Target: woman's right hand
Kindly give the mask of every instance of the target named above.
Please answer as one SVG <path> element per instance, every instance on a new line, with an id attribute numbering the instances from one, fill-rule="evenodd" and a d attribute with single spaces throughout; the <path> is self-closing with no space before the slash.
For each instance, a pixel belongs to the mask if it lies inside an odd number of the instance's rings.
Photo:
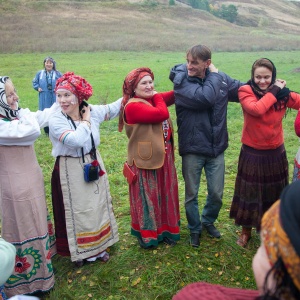
<path id="1" fill-rule="evenodd" d="M 42 88 L 39 87 L 38 90 L 38 92 L 42 92 L 43 91 Z"/>

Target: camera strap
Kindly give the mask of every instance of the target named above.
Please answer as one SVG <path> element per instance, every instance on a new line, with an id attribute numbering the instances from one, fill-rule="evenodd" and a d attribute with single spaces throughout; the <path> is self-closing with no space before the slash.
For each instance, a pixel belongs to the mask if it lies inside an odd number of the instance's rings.
<path id="1" fill-rule="evenodd" d="M 90 152 L 90 153 L 92 160 L 97 160 L 96 151 L 95 145 L 92 133 L 91 132 L 91 136 L 92 148 Z M 71 122 L 75 129 L 76 130 L 77 128 L 75 123 L 72 119 L 72 118 L 67 115 L 67 118 L 72 121 Z M 81 151 L 83 163 L 85 163 L 83 148 L 82 146 Z"/>

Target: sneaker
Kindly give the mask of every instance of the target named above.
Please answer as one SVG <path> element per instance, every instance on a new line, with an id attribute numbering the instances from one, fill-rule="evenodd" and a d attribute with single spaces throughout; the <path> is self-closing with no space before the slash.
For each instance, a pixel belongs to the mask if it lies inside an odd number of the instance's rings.
<path id="1" fill-rule="evenodd" d="M 203 224 L 203 225 L 210 237 L 216 238 L 220 238 L 221 236 L 220 232 L 218 231 L 214 225 L 215 224 Z"/>
<path id="2" fill-rule="evenodd" d="M 190 243 L 192 247 L 199 247 L 200 245 L 200 236 L 202 236 L 198 233 L 191 233 L 190 236 Z"/>

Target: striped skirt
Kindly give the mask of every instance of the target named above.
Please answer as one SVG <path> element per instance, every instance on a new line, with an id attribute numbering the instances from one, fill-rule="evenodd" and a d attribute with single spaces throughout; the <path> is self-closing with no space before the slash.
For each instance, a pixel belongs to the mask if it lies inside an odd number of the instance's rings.
<path id="1" fill-rule="evenodd" d="M 261 219 L 263 215 L 275 201 L 279 199 L 281 192 L 286 185 L 288 185 L 288 163 L 284 145 L 282 145 L 276 149 L 268 150 L 257 150 L 245 145 L 242 145 L 238 165 L 238 170 L 235 185 L 235 189 L 230 211 L 230 218 L 235 219 L 235 224 L 247 227 L 254 227 L 259 231 Z"/>

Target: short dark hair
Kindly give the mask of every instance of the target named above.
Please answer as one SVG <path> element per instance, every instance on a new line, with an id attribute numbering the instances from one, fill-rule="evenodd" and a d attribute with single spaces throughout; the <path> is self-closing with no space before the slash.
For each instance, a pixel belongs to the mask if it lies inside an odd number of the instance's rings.
<path id="1" fill-rule="evenodd" d="M 207 46 L 203 45 L 196 45 L 187 50 L 186 56 L 190 55 L 194 58 L 192 59 L 199 59 L 203 61 L 208 61 L 206 60 L 211 59 L 211 51 Z"/>

